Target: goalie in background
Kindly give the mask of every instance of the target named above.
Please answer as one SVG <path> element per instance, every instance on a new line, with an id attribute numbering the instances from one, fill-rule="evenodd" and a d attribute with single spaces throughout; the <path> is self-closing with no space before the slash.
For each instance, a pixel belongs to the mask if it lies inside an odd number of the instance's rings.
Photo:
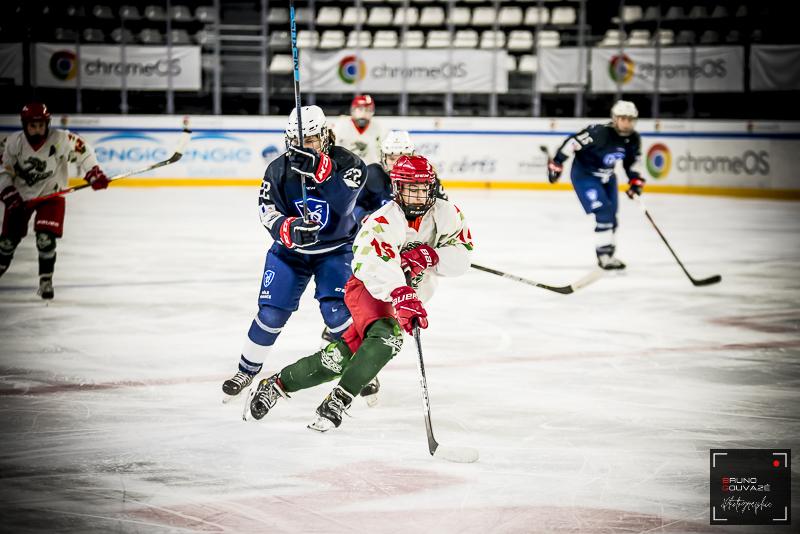
<path id="1" fill-rule="evenodd" d="M 361 158 L 367 165 L 379 162 L 381 145 L 384 132 L 381 123 L 374 119 L 375 111 L 375 100 L 369 95 L 358 95 L 353 98 L 350 109 L 350 116 L 343 116 L 337 121 L 334 130 L 336 144 L 346 148 Z"/>
<path id="2" fill-rule="evenodd" d="M 316 410 L 317 419 L 308 427 L 321 433 L 341 425 L 343 413 L 350 407 L 353 399 L 402 348 L 404 330 L 410 334 L 415 323 L 426 329 L 429 321 L 423 303 L 432 296 L 440 277 L 460 276 L 468 270 L 473 246 L 470 231 L 461 210 L 451 202 L 437 197 L 437 180 L 431 164 L 423 156 L 401 156 L 392 169 L 391 178 L 395 193 L 394 198 L 366 219 L 354 243 L 353 274 L 346 286 L 345 300 L 354 322 L 344 333 L 341 340 L 331 343 L 327 347 L 284 368 L 280 372 L 262 380 L 251 391 L 244 413 L 244 419 L 261 419 L 272 409 L 279 398 L 288 398 L 289 394 L 339 378 L 339 382 Z"/>
<path id="3" fill-rule="evenodd" d="M 68 188 L 69 164 L 74 163 L 94 190 L 108 188 L 109 180 L 99 166 L 93 150 L 80 136 L 67 130 L 50 128 L 51 116 L 44 103 L 32 102 L 23 107 L 20 114 L 23 130 L 12 134 L 4 142 L 4 148 L 0 149 L 2 166 L 0 170 L 0 199 L 5 206 L 0 243 L 0 277 L 9 268 L 17 246 L 27 234 L 30 219 L 35 212 L 34 227 L 38 252 L 39 294 L 44 300 L 54 298 L 53 278 L 56 255 L 56 240 L 62 237 L 66 203 L 63 195 L 34 203 L 28 201 Z"/>
<path id="4" fill-rule="evenodd" d="M 632 102 L 620 100 L 611 108 L 611 123 L 591 125 L 566 139 L 548 165 L 548 178 L 551 184 L 557 182 L 563 170 L 563 164 L 571 155 L 575 155 L 571 171 L 572 184 L 585 212 L 595 216 L 596 253 L 599 267 L 608 270 L 620 270 L 625 268 L 625 264 L 615 257 L 618 201 L 617 174 L 627 174 L 628 184 L 627 195 L 632 198 L 637 195 L 641 195 L 644 183 L 639 167 L 641 152 L 641 139 L 635 128 L 639 112 Z"/>

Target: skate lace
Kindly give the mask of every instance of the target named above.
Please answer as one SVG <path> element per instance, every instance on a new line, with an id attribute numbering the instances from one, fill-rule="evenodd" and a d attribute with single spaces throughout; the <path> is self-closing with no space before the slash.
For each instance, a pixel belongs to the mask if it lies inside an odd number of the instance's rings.
<path id="1" fill-rule="evenodd" d="M 349 417 L 351 417 L 348 411 L 349 406 L 345 406 L 344 402 L 335 395 L 332 395 L 328 406 L 332 409 L 341 417 L 342 414 L 346 415 Z"/>
<path id="2" fill-rule="evenodd" d="M 251 378 L 251 376 L 247 374 L 240 371 L 239 370 L 232 378 L 232 380 L 241 386 L 247 383 Z"/>

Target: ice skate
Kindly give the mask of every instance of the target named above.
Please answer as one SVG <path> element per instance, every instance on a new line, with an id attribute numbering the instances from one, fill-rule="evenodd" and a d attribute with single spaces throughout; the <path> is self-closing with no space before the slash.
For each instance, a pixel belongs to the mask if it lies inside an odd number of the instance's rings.
<path id="1" fill-rule="evenodd" d="M 243 412 L 243 420 L 260 420 L 274 407 L 279 398 L 289 398 L 289 395 L 284 391 L 277 373 L 269 377 L 261 380 L 256 387 L 251 387 L 246 405 Z"/>
<path id="2" fill-rule="evenodd" d="M 51 278 L 41 278 L 39 286 L 37 293 L 42 299 L 46 300 L 50 300 L 54 298 L 54 290 Z"/>
<path id="3" fill-rule="evenodd" d="M 627 266 L 617 258 L 611 255 L 607 254 L 598 254 L 598 263 L 599 267 L 605 270 L 624 270 Z"/>
<path id="4" fill-rule="evenodd" d="M 239 370 L 234 376 L 224 381 L 222 388 L 225 395 L 223 398 L 223 403 L 226 403 L 236 397 L 246 388 L 251 384 L 255 375 L 248 374 Z"/>
<path id="5" fill-rule="evenodd" d="M 323 349 L 327 347 L 331 343 L 337 341 L 337 340 L 333 335 L 327 326 L 323 330 L 321 335 L 320 348 Z"/>
<path id="6" fill-rule="evenodd" d="M 364 398 L 368 406 L 372 407 L 376 405 L 378 401 L 378 394 L 380 387 L 380 383 L 377 376 L 376 376 L 366 385 L 362 388 L 360 392 L 360 396 Z"/>
<path id="7" fill-rule="evenodd" d="M 339 427 L 342 421 L 342 416 L 349 408 L 353 399 L 351 395 L 337 385 L 316 410 L 317 417 L 315 421 L 308 425 L 308 428 L 320 432 L 324 432 Z"/>

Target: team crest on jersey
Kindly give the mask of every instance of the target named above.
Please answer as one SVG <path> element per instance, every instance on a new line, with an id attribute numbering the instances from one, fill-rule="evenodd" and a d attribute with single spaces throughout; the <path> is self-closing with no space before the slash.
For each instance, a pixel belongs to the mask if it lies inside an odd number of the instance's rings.
<path id="1" fill-rule="evenodd" d="M 53 173 L 53 171 L 47 171 L 47 164 L 45 160 L 41 160 L 32 156 L 26 159 L 21 165 L 18 161 L 14 166 L 17 176 L 22 178 L 28 186 L 31 186 L 38 182 L 48 179 Z"/>
<path id="2" fill-rule="evenodd" d="M 624 159 L 625 155 L 624 151 L 618 151 L 614 152 L 604 155 L 603 162 L 606 167 L 613 167 L 616 161 L 619 160 Z"/>
<path id="3" fill-rule="evenodd" d="M 307 197 L 307 203 L 309 216 L 311 220 L 317 222 L 321 228 L 325 228 L 329 219 L 330 207 L 327 201 L 312 197 Z M 295 200 L 295 205 L 299 213 L 303 214 L 302 200 Z"/>
<path id="4" fill-rule="evenodd" d="M 271 270 L 268 270 L 264 272 L 264 280 L 263 284 L 264 288 L 268 287 L 270 285 L 274 278 L 275 274 L 275 272 Z"/>

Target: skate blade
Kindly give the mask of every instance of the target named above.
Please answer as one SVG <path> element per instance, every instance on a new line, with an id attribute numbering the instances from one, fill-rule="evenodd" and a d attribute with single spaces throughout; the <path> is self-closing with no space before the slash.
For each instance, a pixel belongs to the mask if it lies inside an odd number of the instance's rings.
<path id="1" fill-rule="evenodd" d="M 251 402 L 257 393 L 258 388 L 255 384 L 249 388 L 247 398 L 243 408 L 242 419 L 245 421 L 255 421 L 256 419 L 252 418 L 250 408 Z"/>
<path id="2" fill-rule="evenodd" d="M 377 393 L 369 395 L 363 397 L 369 407 L 373 407 L 377 405 L 379 400 L 378 395 Z"/>
<path id="3" fill-rule="evenodd" d="M 307 426 L 307 428 L 321 433 L 326 432 L 336 427 L 331 421 L 323 417 L 318 416 L 317 419 Z"/>
<path id="4" fill-rule="evenodd" d="M 228 404 L 235 399 L 239 399 L 239 395 L 230 395 L 223 393 L 222 402 L 224 404 Z"/>

